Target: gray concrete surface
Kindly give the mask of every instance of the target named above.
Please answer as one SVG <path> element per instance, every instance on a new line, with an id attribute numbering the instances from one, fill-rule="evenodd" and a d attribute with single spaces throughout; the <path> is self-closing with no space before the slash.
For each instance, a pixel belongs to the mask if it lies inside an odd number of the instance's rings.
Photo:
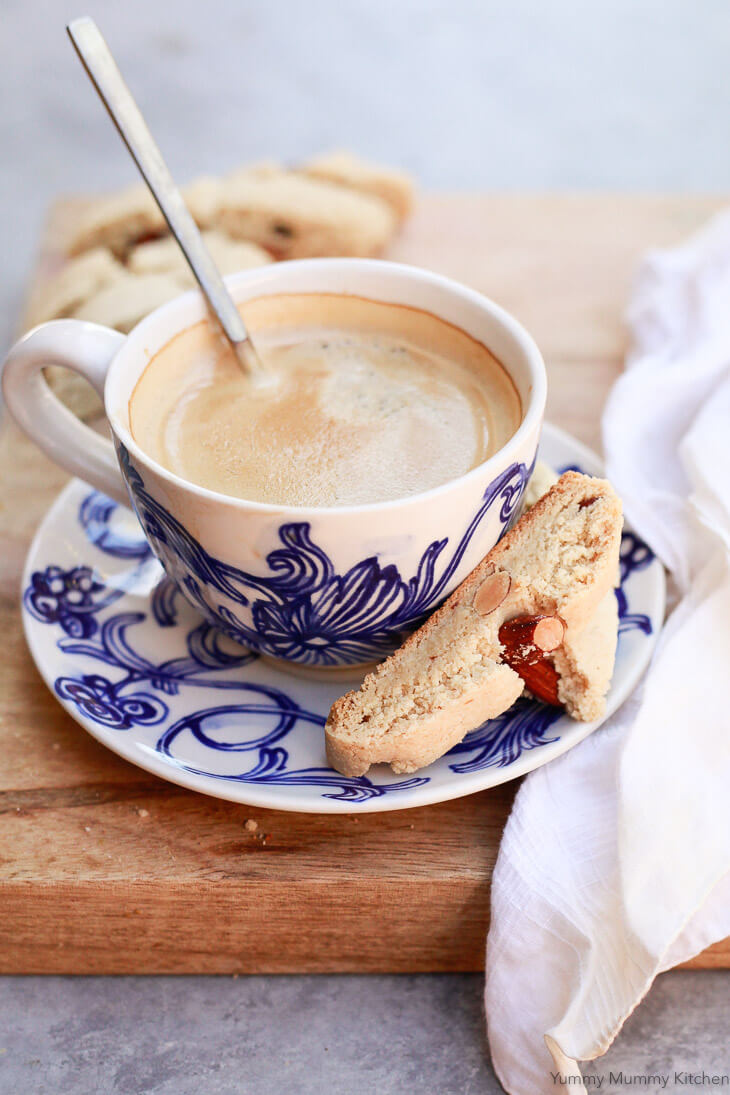
<path id="1" fill-rule="evenodd" d="M 83 9 L 99 20 L 175 171 L 181 179 L 268 155 L 294 160 L 339 143 L 408 168 L 429 188 L 592 188 L 730 190 L 730 141 L 728 137 L 730 10 L 726 0 L 511 0 L 205 0 L 95 0 Z M 143 1095 L 307 1094 L 498 1092 L 484 1049 L 479 977 L 0 979 L 0 1095 Z M 10 340 L 44 209 L 58 192 L 116 187 L 133 179 L 133 170 L 64 38 L 63 23 L 83 11 L 58 0 L 3 0 L 0 16 L 0 347 Z M 631 1075 L 668 1074 L 668 1092 L 687 1089 L 674 1081 L 674 1068 L 730 1074 L 730 973 L 663 976 L 594 1073 L 609 1091 L 609 1069 Z"/>
<path id="2" fill-rule="evenodd" d="M 200 978 L 20 978 L 0 980 L 0 1093 L 11 1095 L 276 1095 L 287 1091 L 300 1095 L 402 1095 L 497 1095 L 501 1090 L 484 1053 L 480 976 L 416 976 Z M 587 1069 L 589 1089 L 621 1094 L 637 1090 L 718 1090 L 718 1086 L 676 1082 L 676 1072 L 730 1077 L 730 1049 L 728 1043 L 728 974 L 675 972 L 663 976 L 604 1058 Z M 669 1078 L 664 1088 L 645 1079 L 657 1075 Z"/>

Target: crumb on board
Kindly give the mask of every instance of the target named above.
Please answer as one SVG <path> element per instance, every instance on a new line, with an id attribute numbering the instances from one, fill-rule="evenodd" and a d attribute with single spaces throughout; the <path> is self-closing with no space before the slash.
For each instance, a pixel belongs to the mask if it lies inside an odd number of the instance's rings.
<path id="1" fill-rule="evenodd" d="M 247 831 L 251 832 L 255 832 L 258 828 L 258 824 L 255 820 L 251 819 L 247 819 L 245 822 L 244 827 Z"/>
<path id="2" fill-rule="evenodd" d="M 149 811 L 144 808 L 138 808 L 137 813 L 140 818 L 145 818 L 149 816 Z"/>

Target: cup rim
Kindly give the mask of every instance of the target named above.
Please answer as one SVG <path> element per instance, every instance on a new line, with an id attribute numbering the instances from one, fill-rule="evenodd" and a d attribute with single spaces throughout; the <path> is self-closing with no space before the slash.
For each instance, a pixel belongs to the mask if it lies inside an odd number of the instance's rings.
<path id="1" fill-rule="evenodd" d="M 255 501 L 229 495 L 201 486 L 170 471 L 143 450 L 109 405 L 109 394 L 113 376 L 126 357 L 159 323 L 167 314 L 182 307 L 185 300 L 199 307 L 203 297 L 198 289 L 191 289 L 157 308 L 137 324 L 127 335 L 110 365 L 104 385 L 105 414 L 114 434 L 137 460 L 153 469 L 157 476 L 210 502 L 223 503 L 236 509 L 268 514 L 275 513 L 301 519 L 305 515 L 343 515 L 389 511 L 429 500 L 436 500 L 455 488 L 483 478 L 486 472 L 492 472 L 490 482 L 503 469 L 506 458 L 538 429 L 543 417 L 547 393 L 547 377 L 543 357 L 534 339 L 513 316 L 489 297 L 453 279 L 413 265 L 385 260 L 348 258 L 314 258 L 287 261 L 241 271 L 223 278 L 236 299 L 236 290 L 260 280 L 262 275 L 277 276 L 272 271 L 310 268 L 313 272 L 363 269 L 386 277 L 399 274 L 458 297 L 487 313 L 513 338 L 523 351 L 530 373 L 530 392 L 519 427 L 496 452 L 466 473 L 425 491 L 386 501 L 338 506 L 303 506 Z M 334 291 L 312 288 L 313 293 Z M 186 329 L 186 325 L 179 325 L 176 334 Z M 511 378 L 511 368 L 501 361 Z M 426 310 L 440 318 L 436 309 Z"/>

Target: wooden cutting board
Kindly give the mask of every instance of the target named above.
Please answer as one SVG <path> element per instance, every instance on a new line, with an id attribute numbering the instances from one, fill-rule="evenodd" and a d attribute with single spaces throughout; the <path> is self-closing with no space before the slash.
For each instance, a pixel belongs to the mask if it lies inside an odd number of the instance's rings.
<path id="1" fill-rule="evenodd" d="M 32 533 L 66 478 L 6 423 L 0 439 L 0 631 L 4 640 L 0 672 L 0 973 L 189 973 L 472 970 L 482 968 L 491 875 L 503 826 L 516 788 L 515 782 L 458 801 L 392 814 L 309 816 L 253 809 L 214 800 L 160 781 L 109 753 L 70 719 L 46 690 L 26 650 L 17 607 L 21 567 Z M 714 197 L 435 195 L 425 197 L 389 257 L 438 270 L 482 290 L 515 314 L 535 336 L 547 360 L 550 386 L 548 417 L 590 445 L 599 446 L 599 415 L 608 390 L 621 368 L 625 340 L 621 319 L 637 258 L 650 247 L 674 244 L 726 202 Z M 52 267 L 57 240 L 78 206 L 63 202 L 52 211 L 35 281 Z M 730 939 L 691 962 L 694 967 L 730 966 Z M 259 823 L 256 833 L 244 828 L 247 818 Z"/>

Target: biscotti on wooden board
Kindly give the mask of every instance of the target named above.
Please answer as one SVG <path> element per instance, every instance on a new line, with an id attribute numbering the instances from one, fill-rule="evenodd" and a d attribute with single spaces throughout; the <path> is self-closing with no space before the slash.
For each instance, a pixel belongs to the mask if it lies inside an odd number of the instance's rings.
<path id="1" fill-rule="evenodd" d="M 504 712 L 527 688 L 538 697 L 563 705 L 573 717 L 590 720 L 600 716 L 612 671 L 616 637 L 614 584 L 617 576 L 622 522 L 621 504 L 609 482 L 567 471 L 502 539 L 432 617 L 393 654 L 367 676 L 359 690 L 348 693 L 333 704 L 325 729 L 328 762 L 348 777 L 363 775 L 373 763 L 387 762 L 396 773 L 412 772 L 431 763 L 483 722 Z"/>
<path id="2" fill-rule="evenodd" d="M 249 240 L 266 249 L 277 259 L 291 259 L 325 255 L 371 257 L 381 252 L 394 233 L 397 221 L 391 207 L 376 195 L 349 188 L 342 184 L 281 168 L 271 168 L 265 171 L 243 171 L 223 182 L 216 220 L 217 227 L 234 239 Z"/>

